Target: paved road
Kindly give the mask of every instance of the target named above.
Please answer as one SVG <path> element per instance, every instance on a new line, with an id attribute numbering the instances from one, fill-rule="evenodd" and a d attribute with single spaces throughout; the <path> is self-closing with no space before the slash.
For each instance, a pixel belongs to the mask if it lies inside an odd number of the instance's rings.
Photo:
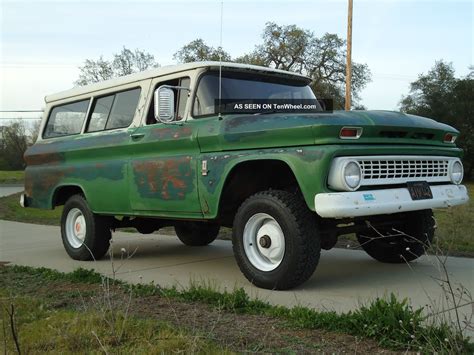
<path id="1" fill-rule="evenodd" d="M 2 197 L 17 193 L 23 191 L 24 189 L 23 185 L 15 184 L 3 184 L 1 185 L 0 186 L 0 197 Z"/>
<path id="2" fill-rule="evenodd" d="M 116 232 L 114 236 L 115 266 L 121 265 L 117 275 L 121 279 L 133 282 L 148 283 L 152 281 L 163 286 L 187 286 L 191 280 L 202 281 L 211 281 L 222 288 L 226 287 L 231 289 L 235 286 L 243 286 L 249 294 L 266 300 L 272 303 L 290 306 L 299 304 L 320 309 L 333 309 L 337 311 L 347 311 L 372 298 L 392 292 L 411 299 L 414 305 L 420 306 L 443 299 L 440 287 L 432 278 L 439 275 L 439 265 L 433 257 L 423 257 L 409 266 L 381 264 L 373 260 L 362 251 L 335 249 L 323 253 L 317 270 L 311 279 L 299 288 L 289 291 L 270 291 L 255 288 L 242 276 L 234 260 L 230 242 L 218 240 L 206 247 L 194 248 L 182 245 L 176 237 L 156 235 L 144 236 L 137 234 Z M 59 227 L 43 226 L 13 222 L 0 221 L 0 261 L 7 261 L 17 264 L 48 267 L 68 272 L 78 267 L 93 268 L 102 273 L 111 273 L 111 260 L 102 260 L 95 262 L 81 262 L 70 259 L 63 249 L 60 238 Z M 448 258 L 447 264 L 453 281 L 462 283 L 474 295 L 474 258 Z M 134 257 L 122 264 L 118 261 L 122 247 L 130 252 L 136 250 Z M 472 306 L 463 308 L 462 313 L 469 314 L 472 310 Z"/>

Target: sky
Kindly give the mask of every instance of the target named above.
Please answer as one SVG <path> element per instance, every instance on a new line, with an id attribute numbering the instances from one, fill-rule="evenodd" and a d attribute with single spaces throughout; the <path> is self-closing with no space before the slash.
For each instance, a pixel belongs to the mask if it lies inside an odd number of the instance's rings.
<path id="1" fill-rule="evenodd" d="M 205 1 L 65 1 L 10 1 L 0 0 L 0 110 L 39 110 L 43 108 L 45 95 L 71 88 L 79 73 L 78 68 L 87 59 L 110 58 L 124 46 L 131 49 L 138 48 L 152 53 L 161 65 L 175 64 L 173 54 L 187 43 L 201 37 L 208 45 L 219 46 L 221 0 Z M 397 109 L 401 97 L 409 92 L 409 84 L 431 68 L 437 59 L 452 62 L 458 76 L 466 75 L 474 57 L 474 1 L 378 0 L 354 0 L 353 25 L 353 62 L 367 63 L 372 73 L 372 82 L 361 92 L 362 102 L 368 109 Z M 235 57 L 251 51 L 261 40 L 261 34 L 266 22 L 271 21 L 281 25 L 295 24 L 320 36 L 327 32 L 336 34 L 345 39 L 347 28 L 347 0 L 275 1 L 223 1 L 223 48 Z"/>

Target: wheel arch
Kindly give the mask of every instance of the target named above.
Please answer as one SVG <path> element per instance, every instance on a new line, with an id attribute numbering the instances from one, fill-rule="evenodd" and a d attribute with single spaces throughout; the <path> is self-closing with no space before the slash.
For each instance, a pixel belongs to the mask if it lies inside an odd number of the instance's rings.
<path id="1" fill-rule="evenodd" d="M 217 212 L 217 218 L 221 221 L 222 225 L 230 226 L 237 209 L 243 201 L 255 193 L 264 190 L 273 189 L 286 190 L 301 193 L 300 185 L 291 162 L 284 159 L 275 157 L 269 158 L 256 158 L 237 161 L 230 166 L 218 195 Z M 242 181 L 246 182 L 243 185 Z"/>
<path id="2" fill-rule="evenodd" d="M 54 208 L 57 206 L 64 205 L 69 198 L 74 195 L 79 194 L 83 195 L 87 201 L 87 197 L 84 188 L 77 184 L 63 184 L 65 185 L 60 185 L 55 188 L 51 198 L 51 207 Z"/>

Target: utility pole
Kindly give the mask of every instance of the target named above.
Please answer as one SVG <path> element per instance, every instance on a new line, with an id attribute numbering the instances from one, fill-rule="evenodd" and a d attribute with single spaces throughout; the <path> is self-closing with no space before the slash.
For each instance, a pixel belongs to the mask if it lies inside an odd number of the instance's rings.
<path id="1" fill-rule="evenodd" d="M 353 4 L 353 0 L 348 0 L 348 16 L 347 39 L 347 53 L 346 60 L 347 58 L 346 69 L 346 80 L 345 101 L 345 110 L 348 111 L 351 109 L 351 90 L 352 68 L 352 22 Z"/>

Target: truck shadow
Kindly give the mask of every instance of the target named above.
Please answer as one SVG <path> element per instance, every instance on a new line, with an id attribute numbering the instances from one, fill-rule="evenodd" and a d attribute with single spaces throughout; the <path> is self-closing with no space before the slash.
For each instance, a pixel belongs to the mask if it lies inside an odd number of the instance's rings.
<path id="1" fill-rule="evenodd" d="M 422 293 L 425 287 L 439 286 L 435 279 L 439 278 L 441 274 L 441 263 L 435 256 L 425 255 L 410 263 L 391 264 L 379 262 L 373 259 L 364 252 L 359 250 L 348 250 L 336 248 L 322 254 L 318 268 L 308 281 L 293 290 L 336 291 L 346 292 L 349 290 L 378 293 L 382 293 L 388 291 L 396 293 L 403 290 L 412 293 Z M 464 268 L 459 268 L 460 259 L 456 258 L 449 258 L 446 264 L 453 282 L 464 281 L 472 284 L 472 276 L 470 283 L 466 276 Z"/>
<path id="2" fill-rule="evenodd" d="M 215 280 L 219 283 L 227 284 L 231 282 L 245 287 L 250 285 L 241 273 L 233 257 L 231 241 L 217 241 L 207 247 L 190 247 L 183 245 L 173 236 L 159 236 L 152 235 L 122 239 L 118 237 L 114 245 L 114 259 L 121 259 L 124 248 L 128 254 L 135 253 L 129 262 L 132 269 L 146 266 L 147 269 L 156 269 L 178 267 L 187 274 L 191 273 L 199 278 Z M 359 250 L 349 250 L 336 248 L 329 251 L 323 251 L 318 267 L 310 279 L 302 285 L 287 292 L 312 291 L 343 291 L 347 293 L 349 289 L 382 290 L 388 288 L 393 289 L 398 285 L 406 285 L 408 278 L 412 284 L 439 274 L 433 262 L 425 257 L 410 264 L 385 264 L 375 261 L 364 252 Z M 157 275 L 157 281 L 161 278 Z"/>

